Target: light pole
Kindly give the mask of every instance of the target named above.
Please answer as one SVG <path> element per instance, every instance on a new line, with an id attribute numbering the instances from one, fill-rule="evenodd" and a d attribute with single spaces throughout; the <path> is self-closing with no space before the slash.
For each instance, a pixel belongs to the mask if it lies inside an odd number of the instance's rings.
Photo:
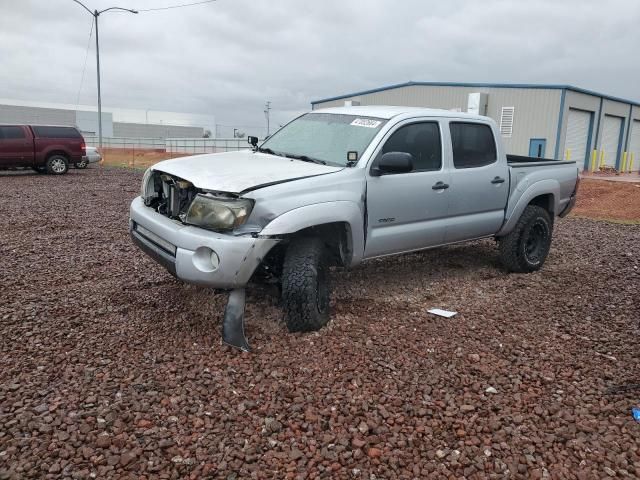
<path id="1" fill-rule="evenodd" d="M 114 10 L 125 11 L 130 13 L 137 14 L 139 11 L 118 7 L 111 7 L 99 11 L 97 10 L 92 11 L 78 0 L 72 0 L 81 6 L 90 14 L 94 17 L 96 38 L 96 55 L 97 77 L 98 114 L 99 149 L 102 150 L 102 133 L 101 100 L 100 71 L 99 48 L 98 16 L 103 13 Z"/>
<path id="2" fill-rule="evenodd" d="M 267 138 L 270 134 L 270 118 L 271 102 L 267 101 L 265 105 L 265 108 L 264 112 L 266 117 L 267 131 Z"/>

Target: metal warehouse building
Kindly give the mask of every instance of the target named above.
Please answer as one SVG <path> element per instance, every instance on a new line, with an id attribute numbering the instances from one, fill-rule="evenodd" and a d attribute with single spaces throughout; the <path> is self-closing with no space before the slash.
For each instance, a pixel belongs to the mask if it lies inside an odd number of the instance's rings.
<path id="1" fill-rule="evenodd" d="M 408 82 L 320 100 L 312 102 L 312 109 L 318 109 L 346 105 L 394 105 L 427 107 L 475 113 L 491 117 L 498 123 L 507 152 L 512 154 L 575 160 L 587 170 L 605 166 L 626 171 L 640 169 L 640 103 L 566 85 Z"/>
<path id="2" fill-rule="evenodd" d="M 96 136 L 98 129 L 98 115 L 96 110 L 88 107 L 76 108 L 60 104 L 36 105 L 7 100 L 0 100 L 0 124 L 46 124 L 75 126 L 86 136 Z M 117 114 L 102 110 L 102 129 L 104 137 L 137 138 L 141 137 L 162 139 L 175 137 L 184 138 L 203 138 L 205 128 L 199 126 L 188 126 L 169 123 L 139 123 L 127 121 L 117 121 Z M 172 112 L 139 111 L 141 115 L 164 113 L 171 115 Z M 175 116 L 183 115 L 179 113 Z"/>

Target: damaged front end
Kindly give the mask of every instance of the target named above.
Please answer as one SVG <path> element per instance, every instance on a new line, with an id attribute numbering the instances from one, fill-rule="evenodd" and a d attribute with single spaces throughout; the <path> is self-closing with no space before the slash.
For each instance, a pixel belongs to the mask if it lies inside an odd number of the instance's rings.
<path id="1" fill-rule="evenodd" d="M 273 239 L 257 239 L 248 228 L 241 228 L 246 222 L 253 207 L 253 200 L 243 198 L 233 193 L 208 191 L 196 187 L 190 181 L 158 171 L 150 169 L 144 176 L 141 195 L 144 206 L 173 221 L 215 232 L 222 235 L 210 237 L 194 246 L 186 265 L 198 275 L 207 275 L 207 281 L 194 281 L 193 276 L 189 277 L 189 272 L 184 276 L 180 275 L 180 268 L 174 269 L 178 277 L 188 282 L 204 284 L 230 291 L 222 326 L 222 338 L 224 343 L 245 351 L 251 351 L 244 333 L 245 284 L 264 256 L 277 241 Z M 154 238 L 157 244 L 160 240 L 157 235 L 142 226 L 136 226 L 138 234 L 147 235 L 147 239 Z M 180 237 L 184 239 L 190 234 L 185 230 L 181 230 Z M 224 281 L 218 284 L 216 279 L 223 276 Z M 180 248 L 176 256 L 176 263 L 180 259 Z M 244 255 L 239 252 L 249 248 Z M 196 234 L 202 237 L 202 233 Z"/>
<path id="2" fill-rule="evenodd" d="M 235 230 L 246 222 L 253 207 L 253 200 L 242 198 L 233 193 L 209 191 L 195 187 L 191 182 L 178 177 L 157 171 L 149 170 L 145 175 L 142 186 L 141 196 L 146 206 L 152 208 L 160 214 L 183 223 L 218 232 L 227 232 Z"/>

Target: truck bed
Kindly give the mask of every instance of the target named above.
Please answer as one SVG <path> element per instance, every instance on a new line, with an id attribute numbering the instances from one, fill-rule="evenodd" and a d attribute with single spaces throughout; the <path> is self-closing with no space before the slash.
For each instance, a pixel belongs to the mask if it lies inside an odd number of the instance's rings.
<path id="1" fill-rule="evenodd" d="M 553 195 L 553 209 L 556 215 L 564 211 L 570 202 L 575 189 L 578 176 L 578 169 L 575 161 L 563 161 L 514 155 L 507 155 L 507 161 L 509 170 L 510 184 L 509 198 L 506 211 L 506 218 L 517 219 L 521 215 L 522 211 L 516 211 L 516 207 L 528 204 L 530 200 L 528 190 L 537 195 L 536 185 L 543 186 L 543 190 Z"/>

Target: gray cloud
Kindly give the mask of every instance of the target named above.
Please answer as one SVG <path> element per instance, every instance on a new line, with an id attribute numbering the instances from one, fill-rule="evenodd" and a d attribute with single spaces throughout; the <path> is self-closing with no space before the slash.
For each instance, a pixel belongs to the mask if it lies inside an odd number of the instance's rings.
<path id="1" fill-rule="evenodd" d="M 221 125 L 264 126 L 263 101 L 272 100 L 274 125 L 285 122 L 299 112 L 307 110 L 311 100 L 409 80 L 568 83 L 640 101 L 637 79 L 640 73 L 635 51 L 640 42 L 640 3 L 632 0 L 589 1 L 569 0 L 559 1 L 454 0 L 447 2 L 372 0 L 324 0 L 320 2 L 249 0 L 219 0 L 211 4 L 135 15 L 120 13 L 105 14 L 100 21 L 103 104 L 120 107 L 214 114 Z M 0 97 L 64 103 L 76 103 L 91 17 L 71 0 L 0 0 Z M 92 9 L 115 5 L 141 9 L 179 3 L 174 0 L 153 1 L 131 0 L 85 0 Z M 95 104 L 95 54 L 92 43 L 80 103 Z"/>

